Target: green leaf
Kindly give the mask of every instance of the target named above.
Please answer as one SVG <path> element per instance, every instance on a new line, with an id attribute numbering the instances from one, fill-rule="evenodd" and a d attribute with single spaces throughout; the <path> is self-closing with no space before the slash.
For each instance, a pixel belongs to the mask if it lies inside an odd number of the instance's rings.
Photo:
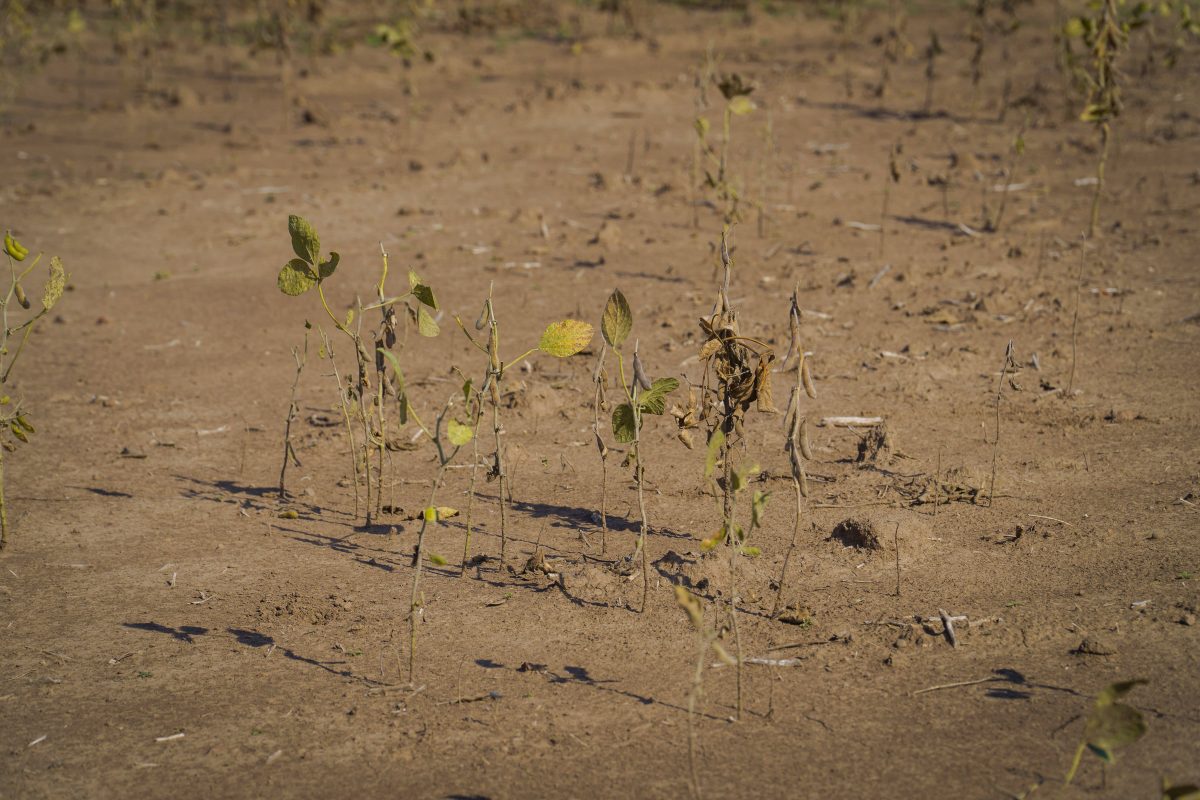
<path id="1" fill-rule="evenodd" d="M 770 492 L 762 492 L 756 490 L 753 495 L 752 504 L 752 516 L 753 526 L 757 527 L 761 527 L 763 518 L 765 514 L 766 505 L 770 495 Z"/>
<path id="2" fill-rule="evenodd" d="M 462 388 L 464 403 L 469 406 L 471 400 L 473 385 L 472 379 L 467 379 L 464 383 Z"/>
<path id="3" fill-rule="evenodd" d="M 469 443 L 473 436 L 473 432 L 470 426 L 452 419 L 447 422 L 447 436 L 452 445 L 456 447 L 461 447 Z"/>
<path id="4" fill-rule="evenodd" d="M 42 301 L 43 308 L 48 312 L 58 301 L 64 292 L 67 278 L 61 259 L 55 255 L 51 260 L 49 268 L 49 276 L 45 285 Z"/>
<path id="5" fill-rule="evenodd" d="M 619 443 L 632 443 L 636 437 L 636 425 L 632 405 L 625 403 L 614 408 L 612 415 L 612 425 L 614 436 Z"/>
<path id="6" fill-rule="evenodd" d="M 749 114 L 754 111 L 756 107 L 754 103 L 748 96 L 742 95 L 738 95 L 730 100 L 729 105 L 729 109 L 734 115 L 741 116 Z"/>
<path id="7" fill-rule="evenodd" d="M 423 512 L 423 517 L 425 522 L 436 522 L 438 518 L 437 509 L 433 506 L 427 506 Z"/>
<path id="8" fill-rule="evenodd" d="M 398 392 L 403 394 L 405 388 L 403 376 L 399 361 L 395 354 L 384 348 L 377 348 L 377 352 L 383 355 L 385 359 L 389 362 L 395 372 Z"/>
<path id="9" fill-rule="evenodd" d="M 1138 679 L 1115 683 L 1105 688 L 1096 698 L 1092 712 L 1086 723 L 1084 741 L 1089 749 L 1108 764 L 1115 760 L 1114 749 L 1133 742 L 1146 733 L 1146 725 L 1139 710 L 1117 701 L 1139 685 L 1144 684 L 1146 680 Z"/>
<path id="10" fill-rule="evenodd" d="M 706 456 L 704 474 L 706 478 L 711 477 L 715 468 L 716 464 L 720 457 L 725 441 L 725 435 L 719 428 L 712 433 L 709 439 Z"/>
<path id="11" fill-rule="evenodd" d="M 410 271 L 409 276 L 410 290 L 414 297 L 421 303 L 435 310 L 439 308 L 436 298 L 431 288 L 423 283 L 415 271 Z"/>
<path id="12" fill-rule="evenodd" d="M 315 265 L 319 263 L 320 247 L 320 240 L 315 230 L 308 221 L 297 215 L 290 215 L 288 221 L 288 227 L 291 238 L 293 249 L 297 256 L 310 265 Z"/>
<path id="13" fill-rule="evenodd" d="M 650 389 L 638 397 L 642 412 L 661 416 L 665 411 L 666 397 L 679 387 L 679 381 L 673 378 L 660 378 L 653 382 Z"/>
<path id="14" fill-rule="evenodd" d="M 1117 747 L 1132 743 L 1145 734 L 1147 728 L 1140 712 L 1134 708 L 1122 703 L 1114 703 L 1095 709 L 1088 721 L 1086 729 L 1087 745 L 1095 754 L 1108 763 L 1112 763 L 1115 759 L 1113 751 Z"/>
<path id="15" fill-rule="evenodd" d="M 333 275 L 340 261 L 340 254 L 332 251 L 329 255 L 329 259 L 319 264 L 318 269 L 319 278 L 323 280 Z"/>
<path id="16" fill-rule="evenodd" d="M 602 334 L 609 345 L 615 349 L 619 349 L 626 340 L 631 332 L 633 320 L 632 313 L 625 297 L 619 290 L 614 290 L 607 302 L 602 319 Z"/>
<path id="17" fill-rule="evenodd" d="M 431 552 L 428 557 L 431 563 L 437 566 L 444 566 L 448 563 L 445 557 L 435 553 Z"/>
<path id="18" fill-rule="evenodd" d="M 727 534 L 727 530 L 726 526 L 722 526 L 718 531 L 711 536 L 702 540 L 700 544 L 702 552 L 708 552 L 714 549 L 726 539 Z"/>
<path id="19" fill-rule="evenodd" d="M 439 335 L 440 329 L 437 323 L 424 306 L 418 309 L 418 331 L 421 336 L 433 338 Z"/>
<path id="20" fill-rule="evenodd" d="M 756 558 L 761 556 L 762 552 L 759 547 L 751 546 L 746 546 L 741 549 L 741 554 L 750 558 Z"/>
<path id="21" fill-rule="evenodd" d="M 301 259 L 291 259 L 280 272 L 277 281 L 278 288 L 285 294 L 291 296 L 300 296 L 316 285 L 317 281 L 310 266 Z"/>
<path id="22" fill-rule="evenodd" d="M 751 479 L 759 473 L 760 469 L 757 465 L 749 465 L 733 472 L 732 488 L 735 493 L 743 490 L 748 486 Z"/>
<path id="23" fill-rule="evenodd" d="M 550 324 L 544 332 L 539 342 L 538 349 L 551 356 L 562 358 L 572 356 L 587 347 L 593 336 L 593 326 L 589 323 L 568 319 Z"/>

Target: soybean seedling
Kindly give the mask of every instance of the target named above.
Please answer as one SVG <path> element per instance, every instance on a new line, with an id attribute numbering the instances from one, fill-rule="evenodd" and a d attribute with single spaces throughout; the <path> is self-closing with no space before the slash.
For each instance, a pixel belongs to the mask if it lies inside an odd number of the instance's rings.
<path id="1" fill-rule="evenodd" d="M 803 500 L 810 494 L 804 462 L 813 458 L 808 435 L 807 417 L 801 411 L 802 395 L 815 400 L 815 390 L 800 333 L 802 313 L 798 305 L 798 287 L 793 293 L 789 313 L 790 345 L 782 365 L 783 370 L 794 359 L 796 380 L 785 416 L 785 427 L 786 437 L 784 449 L 789 455 L 795 498 L 795 515 L 791 541 L 783 562 L 771 616 L 776 616 L 779 612 L 790 560 L 795 549 L 803 515 Z"/>
<path id="2" fill-rule="evenodd" d="M 722 207 L 724 224 L 729 225 L 741 219 L 739 208 L 741 193 L 732 181 L 729 172 L 729 158 L 732 145 L 732 121 L 735 116 L 744 116 L 753 112 L 756 107 L 750 96 L 756 87 L 747 83 L 736 73 L 723 76 L 713 75 L 713 79 L 726 102 L 722 114 L 722 135 L 719 151 L 707 140 L 711 125 L 706 117 L 698 115 L 695 125 L 701 151 L 707 156 L 711 167 L 715 167 L 715 172 L 711 169 L 705 169 L 705 185 L 713 190 Z"/>
<path id="3" fill-rule="evenodd" d="M 0 386 L 8 383 L 15 365 L 38 322 L 49 313 L 63 295 L 68 277 L 60 257 L 51 257 L 39 309 L 35 311 L 22 283 L 35 270 L 44 255 L 40 253 L 21 269 L 17 266 L 27 260 L 30 251 L 13 238 L 10 232 L 6 232 L 3 241 L 3 251 L 10 267 L 9 284 L 0 301 Z M 0 442 L 0 552 L 7 546 L 9 535 L 3 476 L 3 457 L 6 452 L 14 452 L 18 444 L 28 443 L 30 434 L 36 433 L 21 398 L 14 399 L 6 394 L 0 394 L 0 432 L 5 432 L 9 436 Z M 23 321 L 16 320 L 21 313 L 15 306 L 24 311 L 33 311 Z M 10 338 L 20 335 L 16 349 L 9 347 Z"/>
<path id="4" fill-rule="evenodd" d="M 673 378 L 660 378 L 651 382 L 638 352 L 638 343 L 635 339 L 632 360 L 632 375 L 627 378 L 624 355 L 621 349 L 632 330 L 633 316 L 624 297 L 617 289 L 610 297 L 603 316 L 602 331 L 606 341 L 613 347 L 616 357 L 620 382 L 627 401 L 613 408 L 612 427 L 616 441 L 631 445 L 629 459 L 633 465 L 640 517 L 639 536 L 633 557 L 641 556 L 643 587 L 640 611 L 645 613 L 648 597 L 649 569 L 646 541 L 648 523 L 644 492 L 645 458 L 642 437 L 644 414 L 661 415 L 665 412 L 667 396 L 678 388 L 680 382 Z"/>
<path id="5" fill-rule="evenodd" d="M 409 681 L 414 681 L 416 652 L 416 632 L 418 618 L 423 618 L 424 598 L 420 591 L 420 582 L 424 561 L 426 536 L 431 526 L 436 526 L 441 519 L 456 513 L 453 509 L 436 506 L 437 492 L 443 482 L 446 470 L 460 449 L 474 438 L 472 427 L 454 418 L 452 413 L 457 397 L 451 395 L 436 418 L 432 429 L 420 426 L 435 446 L 438 468 L 431 485 L 429 497 L 422 513 L 421 523 L 413 556 L 414 572 L 410 604 Z M 441 566 L 446 563 L 444 558 L 435 554 L 430 554 L 430 561 Z M 464 395 L 470 397 L 470 386 L 464 388 Z M 394 367 L 399 365 L 393 358 L 389 359 Z"/>
<path id="6" fill-rule="evenodd" d="M 696 646 L 697 656 L 688 698 L 688 757 L 690 780 L 690 789 L 695 800 L 700 800 L 701 789 L 696 761 L 697 740 L 694 721 L 697 704 L 702 696 L 703 675 L 710 648 L 725 664 L 736 664 L 724 649 L 718 640 L 718 633 L 705 622 L 702 602 L 684 587 L 677 585 L 674 590 L 677 604 L 684 611 L 696 633 Z"/>
<path id="7" fill-rule="evenodd" d="M 1091 66 L 1082 74 L 1086 87 L 1086 105 L 1079 119 L 1094 124 L 1099 136 L 1100 148 L 1087 237 L 1094 238 L 1097 230 L 1113 123 L 1122 111 L 1121 82 L 1122 76 L 1118 68 L 1118 60 L 1127 46 L 1131 30 L 1145 23 L 1146 3 L 1127 4 L 1126 0 L 1099 0 L 1095 5 L 1095 15 L 1077 17 L 1069 21 L 1064 32 L 1067 38 L 1081 38 L 1091 59 Z"/>
<path id="8" fill-rule="evenodd" d="M 508 480 L 501 438 L 500 408 L 502 382 L 509 365 L 520 362 L 537 351 L 559 358 L 570 357 L 585 349 L 591 341 L 594 328 L 589 323 L 568 319 L 550 324 L 541 335 L 538 345 L 507 361 L 500 359 L 500 330 L 495 311 L 491 287 L 480 316 L 474 325 L 479 332 L 486 328 L 488 332 L 487 341 L 481 343 L 468 329 L 457 315 L 455 319 L 464 334 L 474 346 L 488 357 L 485 378 L 479 391 L 488 393 L 492 411 L 492 420 L 495 448 L 492 465 L 486 478 L 497 481 L 501 516 L 501 548 L 499 568 L 504 568 L 507 540 L 507 519 L 505 491 Z M 473 487 L 470 495 L 473 502 Z"/>
<path id="9" fill-rule="evenodd" d="M 739 557 L 743 555 L 756 557 L 762 553 L 757 547 L 748 546 L 747 542 L 753 533 L 761 524 L 769 494 L 755 489 L 752 495 L 750 524 L 745 529 L 730 516 L 725 517 L 718 531 L 701 542 L 701 551 L 710 552 L 722 543 L 726 543 L 729 556 L 729 621 L 734 634 L 736 654 L 736 686 L 737 700 L 736 707 L 737 719 L 741 718 L 743 706 L 742 695 L 742 672 L 743 658 L 737 612 L 737 572 Z M 706 479 L 714 480 L 715 466 L 723 445 L 724 435 L 718 429 L 709 440 L 704 473 Z M 749 487 L 750 482 L 759 472 L 759 468 L 754 465 L 741 467 L 731 473 L 729 490 L 736 494 L 743 492 Z"/>
<path id="10" fill-rule="evenodd" d="M 438 335 L 439 329 L 429 310 L 437 308 L 437 302 L 431 289 L 413 272 L 409 273 L 409 290 L 397 296 L 387 297 L 388 254 L 382 251 L 382 268 L 376 290 L 378 301 L 367 307 L 358 304 L 357 315 L 352 308 L 343 320 L 333 313 L 325 295 L 324 284 L 336 271 L 341 258 L 335 250 L 322 260 L 320 239 L 312 224 L 299 216 L 291 215 L 287 224 L 296 257 L 284 265 L 277 278 L 278 288 L 288 296 L 300 296 L 315 288 L 322 306 L 336 330 L 345 335 L 353 346 L 356 362 L 356 376 L 343 385 L 335 364 L 334 373 L 345 412 L 344 417 L 353 453 L 354 439 L 349 410 L 351 400 L 356 401 L 363 437 L 361 458 L 354 458 L 355 518 L 359 515 L 357 485 L 360 463 L 366 489 L 366 523 L 369 527 L 381 509 L 384 477 L 383 460 L 388 441 L 383 399 L 388 390 L 398 398 L 400 424 L 407 422 L 409 405 L 402 374 L 397 367 L 392 383 L 385 383 L 385 362 L 397 340 L 398 319 L 394 308 L 402 304 L 421 336 L 430 337 Z M 381 327 L 374 334 L 374 358 L 369 352 L 361 330 L 364 311 L 379 310 L 382 315 Z M 373 505 L 370 459 L 373 450 L 378 454 L 378 481 Z M 368 410 L 370 383 L 369 369 L 373 363 L 377 380 L 377 392 L 369 399 L 374 409 Z M 332 359 L 332 352 L 326 343 L 321 352 Z"/>
<path id="11" fill-rule="evenodd" d="M 1029 120 L 1027 115 L 1011 145 L 1009 160 L 1003 174 L 1004 185 L 998 209 L 994 217 L 991 214 L 987 203 L 984 204 L 984 228 L 989 232 L 998 231 L 1005 212 L 1010 189 L 1016 182 L 1017 171 L 1020 159 L 1025 154 L 1025 141 L 1024 136 Z M 985 191 L 989 188 L 985 186 Z"/>
<path id="12" fill-rule="evenodd" d="M 1077 748 L 1070 768 L 1064 779 L 1064 786 L 1069 785 L 1074 778 L 1086 751 L 1090 751 L 1107 764 L 1114 764 L 1116 748 L 1135 742 L 1146 733 L 1146 725 L 1140 711 L 1119 701 L 1137 686 L 1147 683 L 1143 678 L 1115 683 L 1105 688 L 1096 698 L 1086 722 L 1083 736 Z"/>

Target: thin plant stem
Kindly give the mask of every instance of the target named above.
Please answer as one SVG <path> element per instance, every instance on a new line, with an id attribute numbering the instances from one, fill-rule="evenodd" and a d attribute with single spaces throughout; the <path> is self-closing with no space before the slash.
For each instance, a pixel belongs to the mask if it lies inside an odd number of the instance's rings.
<path id="1" fill-rule="evenodd" d="M 472 514 L 475 496 L 475 490 L 479 459 L 478 442 L 478 433 L 482 418 L 482 396 L 477 394 L 472 440 L 472 462 L 468 494 L 468 501 L 465 516 L 465 533 L 463 557 L 460 569 L 460 578 L 464 575 L 468 564 L 473 521 Z"/>
<path id="2" fill-rule="evenodd" d="M 988 506 L 992 507 L 994 503 L 998 450 L 1001 433 L 1001 423 L 1000 406 L 1003 386 L 1008 370 L 1013 358 L 1013 342 L 1010 340 L 1006 348 L 995 401 L 995 437 L 993 443 L 993 454 Z"/>
<path id="3" fill-rule="evenodd" d="M 1073 317 L 1072 322 L 1071 347 L 1072 354 L 1071 366 L 1067 391 L 1067 399 L 1073 398 L 1073 385 L 1076 373 L 1077 353 L 1077 329 L 1080 301 L 1080 294 L 1086 255 L 1086 242 L 1081 242 L 1081 254 L 1075 291 Z"/>
<path id="4" fill-rule="evenodd" d="M 423 549 L 425 537 L 430 521 L 430 515 L 427 510 L 435 507 L 436 492 L 444 476 L 446 461 L 439 458 L 441 462 L 431 488 L 427 505 L 422 511 L 422 524 L 419 532 L 414 556 L 415 562 L 410 608 L 410 631 L 408 677 L 409 682 L 413 683 L 415 672 L 416 642 L 416 627 L 418 614 L 423 612 L 423 603 L 420 596 L 419 587 L 423 564 Z M 437 522 L 436 510 L 433 515 L 435 526 Z"/>
<path id="5" fill-rule="evenodd" d="M 776 616 L 779 612 L 790 561 L 797 544 L 798 534 L 800 529 L 803 510 L 803 499 L 799 480 L 793 478 L 793 484 L 796 504 L 793 530 L 790 544 L 785 556 L 771 613 L 772 618 Z"/>
<path id="6" fill-rule="evenodd" d="M 303 349 L 292 348 L 292 353 L 296 366 L 296 372 L 291 392 L 289 407 L 285 422 L 284 443 L 284 449 L 279 482 L 279 496 L 281 500 L 287 497 L 285 480 L 287 468 L 290 460 L 295 462 L 296 466 L 301 466 L 292 445 L 290 436 L 292 424 L 298 412 L 296 397 L 300 378 L 307 359 L 308 343 L 308 334 L 306 330 Z"/>

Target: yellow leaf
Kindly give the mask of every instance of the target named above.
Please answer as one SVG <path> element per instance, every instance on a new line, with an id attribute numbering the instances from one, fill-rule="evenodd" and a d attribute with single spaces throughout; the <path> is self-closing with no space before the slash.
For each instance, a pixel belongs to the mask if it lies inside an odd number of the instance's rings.
<path id="1" fill-rule="evenodd" d="M 553 323 L 546 328 L 537 348 L 549 355 L 561 358 L 572 356 L 587 347 L 593 336 L 593 326 L 588 323 L 576 320 L 567 319 L 559 322 Z"/>

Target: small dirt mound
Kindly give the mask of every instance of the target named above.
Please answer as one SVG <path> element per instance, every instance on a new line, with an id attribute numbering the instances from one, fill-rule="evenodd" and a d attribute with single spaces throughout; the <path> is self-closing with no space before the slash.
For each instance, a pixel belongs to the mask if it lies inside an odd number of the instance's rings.
<path id="1" fill-rule="evenodd" d="M 883 546 L 880 539 L 880 533 L 874 520 L 868 517 L 852 517 L 838 523 L 834 528 L 830 537 L 848 547 L 871 550 L 882 550 Z"/>
<path id="2" fill-rule="evenodd" d="M 727 598 L 730 585 L 729 574 L 729 551 L 722 544 L 712 553 L 704 555 L 692 552 L 680 553 L 669 551 L 661 558 L 654 562 L 655 569 L 672 584 L 682 586 L 697 595 L 712 600 Z M 738 561 L 737 576 L 739 602 L 744 606 L 760 606 L 773 598 L 771 587 L 774 576 L 772 566 L 766 558 L 741 557 Z"/>

